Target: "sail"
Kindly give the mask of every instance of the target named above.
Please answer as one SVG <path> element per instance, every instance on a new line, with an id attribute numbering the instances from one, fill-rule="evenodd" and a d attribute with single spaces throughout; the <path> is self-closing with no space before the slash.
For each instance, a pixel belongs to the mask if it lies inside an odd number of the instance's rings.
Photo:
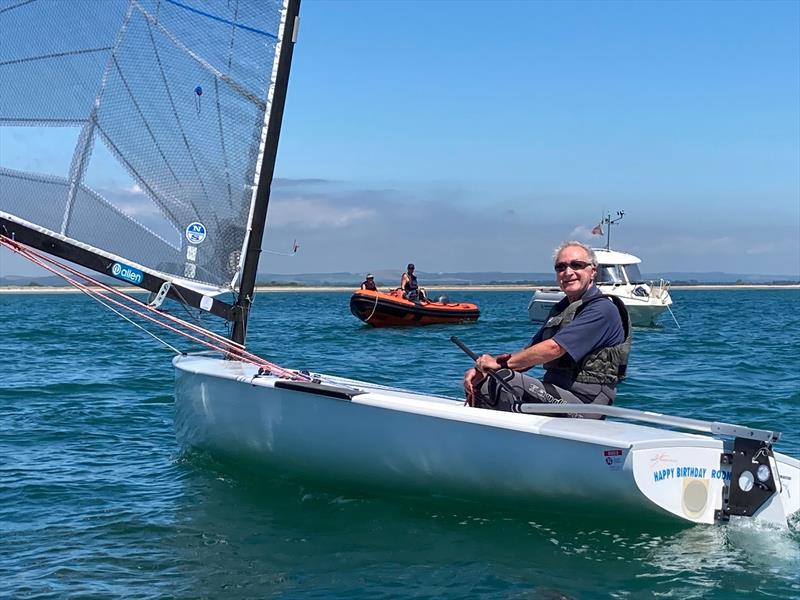
<path id="1" fill-rule="evenodd" d="M 47 0 L 0 0 L 0 195 L 0 213 L 30 225 L 40 232 L 125 261 L 147 272 L 197 283 L 196 289 L 236 289 L 242 269 L 265 145 L 287 12 L 286 2 L 267 0 Z M 49 152 L 66 154 L 59 171 L 55 161 L 41 156 L 26 162 L 18 158 L 26 153 L 24 130 L 35 130 Z"/>

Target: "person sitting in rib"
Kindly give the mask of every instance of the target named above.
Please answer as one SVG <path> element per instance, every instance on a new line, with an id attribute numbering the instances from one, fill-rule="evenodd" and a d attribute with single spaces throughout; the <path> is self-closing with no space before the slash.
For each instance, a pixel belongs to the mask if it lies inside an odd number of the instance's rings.
<path id="1" fill-rule="evenodd" d="M 360 289 L 363 290 L 377 291 L 377 287 L 374 280 L 374 275 L 371 273 L 367 273 L 365 280 L 361 284 Z"/>
<path id="2" fill-rule="evenodd" d="M 468 404 L 477 407 L 518 412 L 521 403 L 594 403 L 608 405 L 613 403 L 618 382 L 624 378 L 631 344 L 630 320 L 622 301 L 615 297 L 603 295 L 594 284 L 598 260 L 591 248 L 578 241 L 566 241 L 557 248 L 554 255 L 554 268 L 557 282 L 566 297 L 554 305 L 546 321 L 524 349 L 495 356 L 485 354 L 479 357 L 474 367 L 466 371 L 464 378 L 464 387 Z M 545 373 L 541 380 L 522 373 L 537 365 L 544 365 Z M 493 371 L 513 388 L 516 398 L 492 377 L 487 376 L 487 371 Z M 598 415 L 585 414 L 585 418 L 603 418 Z M 574 417 L 581 414 L 567 413 Z"/>

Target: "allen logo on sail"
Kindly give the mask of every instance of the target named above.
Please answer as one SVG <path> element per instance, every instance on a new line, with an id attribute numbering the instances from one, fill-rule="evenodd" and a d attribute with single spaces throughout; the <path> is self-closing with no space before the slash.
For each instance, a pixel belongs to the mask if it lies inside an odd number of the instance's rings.
<path id="1" fill-rule="evenodd" d="M 127 281 L 137 285 L 141 284 L 143 280 L 143 272 L 140 271 L 130 266 L 118 263 L 114 263 L 111 269 L 111 272 L 113 276 L 119 279 Z"/>

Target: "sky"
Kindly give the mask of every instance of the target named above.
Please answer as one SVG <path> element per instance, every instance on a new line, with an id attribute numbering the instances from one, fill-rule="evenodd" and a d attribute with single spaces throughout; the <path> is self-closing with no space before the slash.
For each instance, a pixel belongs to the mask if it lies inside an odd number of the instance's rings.
<path id="1" fill-rule="evenodd" d="M 600 246 L 606 241 L 589 233 L 606 211 L 625 210 L 624 220 L 612 230 L 611 247 L 641 256 L 643 272 L 727 272 L 800 277 L 800 2 L 524 2 L 303 0 L 264 245 L 266 250 L 288 251 L 296 238 L 301 248 L 294 258 L 265 253 L 259 271 L 275 273 L 400 270 L 411 260 L 421 272 L 483 271 L 540 272 L 550 269 L 552 249 L 565 239 L 578 239 Z M 31 269 L 2 250 L 0 275 L 31 273 Z"/>

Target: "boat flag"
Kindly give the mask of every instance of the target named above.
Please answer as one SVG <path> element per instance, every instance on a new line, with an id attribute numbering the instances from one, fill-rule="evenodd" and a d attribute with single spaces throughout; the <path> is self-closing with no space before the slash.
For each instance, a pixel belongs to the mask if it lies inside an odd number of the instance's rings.
<path id="1" fill-rule="evenodd" d="M 603 235 L 602 225 L 602 221 L 601 223 L 599 223 L 591 230 L 591 234 L 594 235 Z"/>

